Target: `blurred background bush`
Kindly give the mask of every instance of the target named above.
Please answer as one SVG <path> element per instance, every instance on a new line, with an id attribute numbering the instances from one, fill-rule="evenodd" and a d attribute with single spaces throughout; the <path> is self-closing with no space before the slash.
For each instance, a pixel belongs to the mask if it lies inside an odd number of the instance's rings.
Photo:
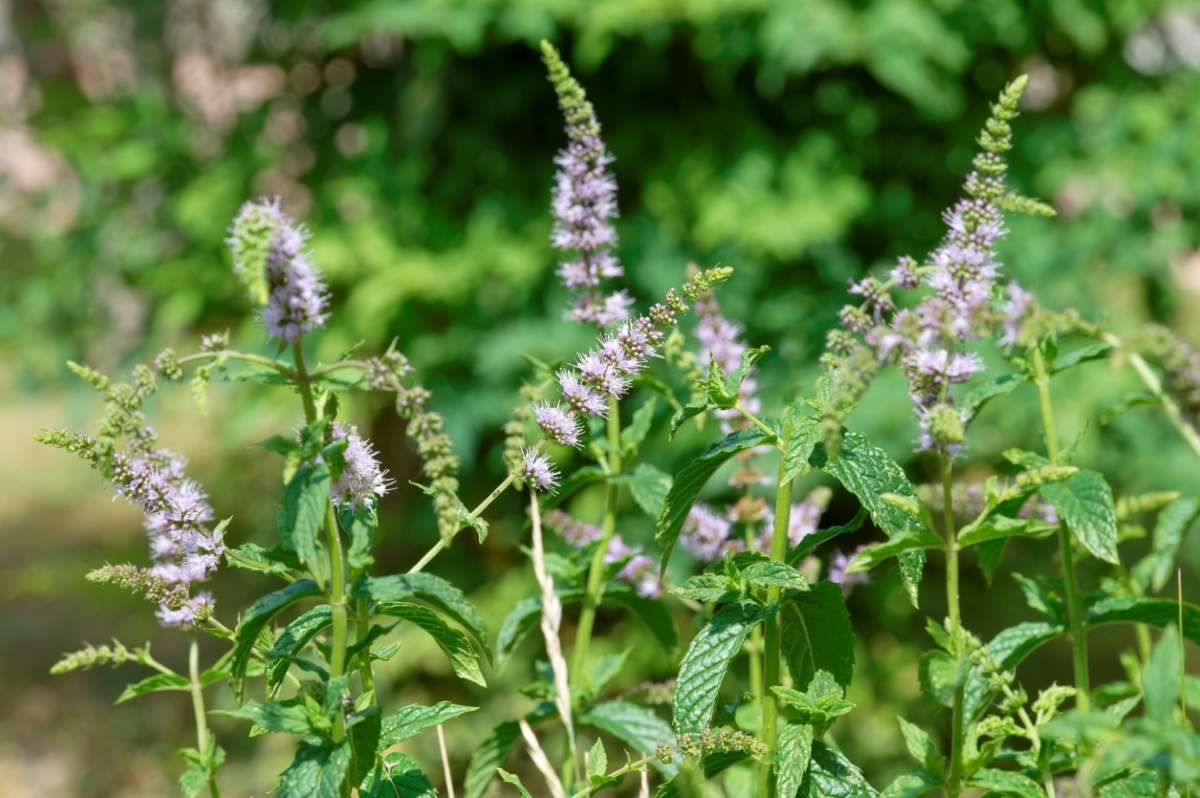
<path id="1" fill-rule="evenodd" d="M 104 671 L 49 678 L 50 664 L 81 641 L 156 639 L 157 657 L 179 658 L 180 635 L 159 634 L 148 606 L 81 578 L 91 566 L 145 556 L 136 510 L 115 502 L 84 465 L 31 441 L 38 428 L 87 428 L 100 406 L 65 370 L 66 358 L 121 373 L 168 344 L 187 351 L 200 334 L 230 328 L 243 347 L 262 348 L 222 246 L 225 226 L 245 197 L 272 194 L 313 229 L 313 249 L 335 292 L 334 315 L 320 348 L 326 358 L 359 338 L 380 349 L 396 337 L 451 422 L 468 503 L 483 497 L 503 474 L 500 431 L 527 366 L 521 351 L 548 360 L 570 354 L 587 336 L 560 322 L 566 295 L 554 279 L 547 197 L 562 125 L 534 46 L 543 36 L 562 46 L 599 112 L 621 189 L 620 254 L 642 305 L 682 278 L 687 263 L 734 265 L 737 274 L 719 293 L 726 314 L 746 321 L 749 341 L 776 348 L 761 365 L 768 412 L 811 383 L 825 330 L 834 322 L 848 279 L 933 248 L 943 232 L 939 212 L 956 198 L 988 100 L 1015 74 L 1031 75 L 1012 160 L 1014 184 L 1058 208 L 1057 220 L 1013 219 L 1002 253 L 1008 269 L 1052 307 L 1074 306 L 1121 332 L 1153 319 L 1200 338 L 1200 5 L 1146 0 L 368 0 L 350 3 L 292 0 L 0 0 L 0 471 L 0 797 L 176 795 L 174 749 L 191 741 L 187 703 L 164 693 L 112 709 L 126 674 Z M 208 418 L 177 388 L 155 399 L 155 421 L 167 445 L 185 452 L 239 538 L 269 541 L 278 464 L 246 445 L 295 423 L 294 401 L 253 388 L 216 384 Z M 919 698 L 915 673 L 925 616 L 944 612 L 932 584 L 914 612 L 887 571 L 850 598 L 860 645 L 856 712 L 837 727 L 838 741 L 878 784 L 907 766 L 894 714 L 943 729 Z M 1099 426 L 1098 415 L 1134 383 L 1101 361 L 1055 384 L 1066 439 L 1081 435 L 1080 462 L 1106 470 L 1121 493 L 1154 487 L 1194 490 L 1200 466 L 1152 410 Z M 533 645 L 483 692 L 461 686 L 415 637 L 385 671 L 390 701 L 452 699 L 484 709 L 446 728 L 459 774 L 490 721 L 516 713 L 527 701 L 510 690 L 532 671 Z M 464 535 L 432 568 L 471 591 L 495 630 L 511 605 L 533 591 L 523 555 L 520 499 L 509 495 L 491 511 L 493 535 L 482 547 Z M 986 636 L 1028 615 L 1008 572 L 1047 573 L 1052 545 L 1013 546 L 990 598 L 976 569 L 963 591 L 968 625 Z M 406 488 L 383 501 L 381 573 L 406 567 L 436 539 L 429 504 Z M 979 479 L 1008 445 L 1038 446 L 1031 388 L 992 405 L 973 433 L 970 467 Z M 930 464 L 909 455 L 915 431 L 899 380 L 882 379 L 851 423 L 923 475 Z M 217 721 L 236 794 L 264 795 L 291 756 L 285 739 L 243 740 L 242 725 Z M 359 403 L 351 413 L 369 429 L 400 486 L 418 473 L 399 421 L 388 407 Z M 1032 688 L 1070 677 L 1065 642 L 1033 656 L 1021 673 Z M 1094 681 L 1118 675 L 1127 631 L 1093 633 Z M 214 586 L 225 616 L 267 587 L 255 576 L 224 574 Z M 650 645 L 638 647 L 628 683 L 670 675 L 671 663 Z M 704 444 L 698 434 L 659 450 L 659 463 L 676 469 Z M 608 644 L 644 638 L 634 623 L 603 616 Z M 420 737 L 409 746 L 439 784 L 435 743 Z M 855 508 L 838 496 L 829 517 L 843 521 Z M 1194 583 L 1200 542 L 1184 547 Z"/>

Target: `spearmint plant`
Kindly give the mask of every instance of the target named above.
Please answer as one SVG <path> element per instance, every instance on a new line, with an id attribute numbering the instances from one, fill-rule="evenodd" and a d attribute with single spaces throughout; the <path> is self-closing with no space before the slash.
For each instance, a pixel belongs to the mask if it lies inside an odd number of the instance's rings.
<path id="1" fill-rule="evenodd" d="M 132 662 L 154 672 L 126 688 L 119 701 L 166 689 L 190 694 L 198 743 L 184 751 L 183 792 L 216 796 L 224 752 L 209 729 L 205 690 L 229 688 L 248 733 L 298 736 L 295 758 L 278 780 L 281 796 L 432 796 L 436 791 L 418 762 L 390 747 L 474 709 L 449 702 L 388 708 L 376 693 L 372 663 L 399 655 L 388 634 L 401 622 L 417 625 L 444 651 L 458 677 L 487 688 L 480 659 L 502 668 L 536 628 L 545 657 L 522 692 L 535 706 L 485 733 L 463 776 L 466 798 L 523 786 L 535 771 L 552 798 L 583 798 L 637 776 L 644 797 L 655 775 L 658 798 L 709 793 L 715 779 L 735 798 L 910 798 L 938 790 L 950 796 L 1187 795 L 1200 781 L 1200 742 L 1187 713 L 1200 707 L 1200 679 L 1186 672 L 1183 639 L 1200 642 L 1200 608 L 1182 601 L 1181 575 L 1166 596 L 1184 534 L 1200 513 L 1200 496 L 1168 492 L 1116 497 L 1104 475 L 1073 463 L 1076 443 L 1058 440 L 1052 377 L 1103 357 L 1134 369 L 1148 389 L 1107 412 L 1101 423 L 1139 406 L 1158 406 L 1200 458 L 1200 355 L 1171 331 L 1154 325 L 1121 337 L 1073 311 L 1052 311 L 1004 273 L 996 251 L 1009 212 L 1052 218 L 1054 210 L 1007 187 L 1005 161 L 1025 77 L 1008 84 L 991 110 L 961 199 L 944 212 L 945 238 L 926 258 L 902 257 L 888 273 L 852 281 L 813 393 L 773 408 L 759 394 L 756 366 L 771 350 L 744 340 L 744 327 L 723 315 L 715 291 L 733 270 L 691 267 L 684 282 L 640 314 L 616 254 L 616 185 L 595 109 L 552 45 L 542 53 L 567 126 L 550 199 L 559 279 L 573 294 L 563 322 L 595 329 L 593 346 L 565 362 L 534 364 L 505 432 L 508 476 L 474 509 L 458 499 L 457 463 L 441 417 L 397 346 L 363 360 L 355 346 L 328 364 L 307 365 L 306 353 L 329 317 L 329 291 L 305 246 L 306 232 L 269 200 L 248 201 L 229 227 L 232 260 L 275 355 L 231 350 L 228 335 L 205 336 L 194 355 L 166 350 L 124 384 L 79 364 L 70 367 L 102 395 L 106 411 L 94 433 L 50 431 L 38 439 L 80 455 L 120 497 L 142 509 L 150 552 L 142 564 L 105 565 L 87 578 L 134 591 L 153 603 L 159 623 L 191 637 L 187 668 L 160 663 L 146 646 L 90 646 L 62 659 L 55 672 Z M 845 595 L 895 559 L 908 600 L 919 607 L 926 556 L 945 561 L 946 619 L 927 619 L 932 645 L 920 659 L 919 686 L 931 706 L 947 708 L 948 749 L 906 718 L 896 719 L 916 766 L 880 791 L 828 735 L 837 718 L 855 710 L 845 693 L 855 677 L 854 623 Z M 186 458 L 162 447 L 143 410 L 164 382 L 182 381 L 188 374 L 200 411 L 213 378 L 282 388 L 299 397 L 295 426 L 259 444 L 263 455 L 283 458 L 277 544 L 257 547 L 188 474 Z M 389 393 L 423 462 L 423 490 L 435 504 L 440 540 L 404 574 L 373 574 L 378 499 L 399 487 L 381 467 L 373 445 L 340 413 L 347 390 Z M 467 527 L 486 540 L 488 506 L 508 488 L 528 493 L 530 587 L 493 638 L 462 590 L 423 569 Z M 990 585 L 1013 537 L 1044 545 L 1056 564 L 1044 574 L 1012 574 L 1037 618 L 982 640 L 959 596 L 961 555 L 970 548 Z M 918 431 L 913 450 L 937 466 L 938 484 L 914 484 L 896 459 L 853 429 L 853 409 L 862 401 L 895 401 L 866 393 L 876 375 L 893 366 L 903 373 Z M 677 664 L 675 678 L 614 695 L 609 687 L 625 668 L 630 650 L 598 658 L 591 653 L 603 605 L 634 615 Z M 1009 448 L 984 481 L 970 478 L 968 432 L 984 405 L 1037 396 L 1043 451 Z M 1070 638 L 1073 681 L 1028 694 L 1015 670 L 1032 651 L 1057 637 Z M 1124 680 L 1093 686 L 1086 634 L 1106 623 L 1130 628 Z M 643 444 L 672 437 L 686 423 L 712 434 L 713 443 L 673 476 L 646 460 Z M 221 566 L 251 571 L 267 592 L 237 613 L 202 587 Z M 824 485 L 794 497 L 795 480 L 818 472 L 854 497 L 860 509 L 846 524 L 820 527 L 834 489 Z M 569 501 L 584 486 L 603 488 L 603 510 L 595 518 L 572 516 Z M 865 528 L 883 538 L 852 552 L 831 548 L 836 537 Z M 1108 574 L 1088 593 L 1076 565 L 1086 557 L 1107 564 Z M 205 633 L 225 642 L 226 652 L 202 668 L 197 637 Z M 1149 536 L 1151 551 L 1135 563 L 1123 558 L 1122 544 Z M 699 632 L 683 647 L 675 619 L 691 615 Z M 655 528 L 655 552 L 632 536 L 640 522 Z M 613 738 L 625 750 L 609 765 Z"/>

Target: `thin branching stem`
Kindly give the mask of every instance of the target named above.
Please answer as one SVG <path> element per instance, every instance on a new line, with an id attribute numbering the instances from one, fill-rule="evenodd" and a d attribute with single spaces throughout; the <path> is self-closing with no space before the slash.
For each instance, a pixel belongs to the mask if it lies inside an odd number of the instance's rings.
<path id="1" fill-rule="evenodd" d="M 943 454 L 941 460 L 946 552 L 946 590 L 951 639 L 956 659 L 965 656 L 965 639 L 962 628 L 959 587 L 959 551 L 952 506 L 952 479 L 953 461 L 951 455 Z M 963 788 L 963 770 L 965 722 L 965 684 L 960 684 L 955 691 L 953 702 L 951 753 L 946 793 L 951 798 L 957 798 Z"/>
<path id="2" fill-rule="evenodd" d="M 211 798 L 220 798 L 215 779 L 215 770 L 210 755 L 210 737 L 207 725 L 207 715 L 202 690 L 199 665 L 199 647 L 196 633 L 193 628 L 189 652 L 189 689 L 192 699 L 197 735 L 198 751 L 208 774 L 208 784 Z"/>

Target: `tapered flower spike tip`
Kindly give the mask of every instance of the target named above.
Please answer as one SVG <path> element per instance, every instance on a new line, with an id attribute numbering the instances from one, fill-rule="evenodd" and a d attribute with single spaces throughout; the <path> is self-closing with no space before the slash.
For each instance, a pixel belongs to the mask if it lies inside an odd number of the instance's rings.
<path id="1" fill-rule="evenodd" d="M 568 135 L 572 138 L 582 138 L 586 136 L 600 136 L 600 127 L 592 105 L 586 98 L 586 93 L 582 86 L 575 80 L 555 47 L 546 40 L 542 40 L 541 47 L 544 62 L 548 72 L 548 79 L 552 84 L 558 97 L 558 104 L 564 115 L 569 126 Z"/>

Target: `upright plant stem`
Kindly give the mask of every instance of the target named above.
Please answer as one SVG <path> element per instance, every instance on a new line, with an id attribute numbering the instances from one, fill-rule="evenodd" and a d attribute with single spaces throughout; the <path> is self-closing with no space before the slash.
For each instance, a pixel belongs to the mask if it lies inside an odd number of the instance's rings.
<path id="1" fill-rule="evenodd" d="M 215 779 L 215 770 L 209 756 L 209 735 L 199 667 L 199 647 L 196 633 L 193 629 L 189 653 L 189 688 L 192 698 L 197 734 L 198 750 L 208 769 L 208 785 L 212 798 L 219 798 L 218 790 Z"/>
<path id="2" fill-rule="evenodd" d="M 764 704 L 763 687 L 763 677 L 761 659 L 763 642 L 761 631 L 756 625 L 751 631 L 748 647 L 749 663 L 750 691 L 761 712 Z M 748 551 L 754 550 L 755 539 L 752 526 L 747 524 L 745 535 L 746 546 Z"/>
<path id="3" fill-rule="evenodd" d="M 1074 671 L 1077 708 L 1086 711 L 1090 708 L 1090 693 L 1086 634 L 1083 626 L 1080 596 L 1078 592 L 1070 531 L 1065 523 L 1060 523 L 1059 528 L 1060 553 L 1062 558 L 1069 622 L 1073 642 L 1074 658 Z M 1059 451 L 1050 393 L 1050 383 L 1043 356 L 1039 347 L 1033 347 L 1034 380 L 1038 393 L 1042 421 L 1048 456 L 1053 463 L 1059 463 Z"/>
<path id="4" fill-rule="evenodd" d="M 373 693 L 374 689 L 373 673 L 369 650 L 361 653 L 359 669 L 363 693 Z M 364 598 L 359 598 L 356 603 L 357 626 L 356 631 L 356 640 L 363 640 L 369 632 L 368 600 Z M 371 705 L 378 705 L 377 697 L 372 696 Z"/>
<path id="5" fill-rule="evenodd" d="M 342 545 L 331 499 L 326 504 L 325 523 L 330 571 L 329 599 L 331 606 L 331 624 L 330 679 L 336 679 L 344 674 L 348 627 L 347 603 Z M 311 382 L 305 364 L 301 342 L 297 341 L 293 347 L 296 365 L 297 381 L 303 403 L 307 423 L 311 424 L 316 418 L 316 411 L 312 393 Z M 336 743 L 345 737 L 344 719 L 339 712 L 336 717 L 332 736 Z"/>
<path id="6" fill-rule="evenodd" d="M 604 583 L 603 575 L 605 564 L 604 559 L 615 528 L 620 488 L 610 480 L 607 485 L 605 514 L 603 519 L 599 544 L 590 563 L 585 596 L 576 635 L 571 676 L 573 686 L 581 686 L 585 677 L 591 635 L 593 630 L 596 612 L 601 600 Z M 619 406 L 615 398 L 610 398 L 607 422 L 607 437 L 612 449 L 608 455 L 609 477 L 615 477 L 621 473 Z"/>
<path id="7" fill-rule="evenodd" d="M 772 690 L 780 682 L 781 632 L 779 613 L 765 621 L 765 640 L 763 660 L 762 701 L 762 740 L 773 753 L 777 749 L 778 737 L 777 729 L 778 715 L 777 699 Z M 781 456 L 778 474 L 774 522 L 770 557 L 773 562 L 783 562 L 787 553 L 792 494 L 792 481 L 784 480 L 785 462 Z M 772 798 L 775 790 L 775 780 L 769 763 L 761 767 L 759 798 Z M 779 600 L 780 588 L 773 586 L 768 589 L 768 604 Z"/>
<path id="8" fill-rule="evenodd" d="M 952 458 L 944 454 L 941 459 L 946 548 L 946 587 L 948 612 L 950 623 L 950 635 L 957 659 L 965 655 L 962 628 L 959 589 L 959 549 L 954 521 L 952 499 Z M 947 795 L 951 798 L 956 798 L 962 790 L 965 720 L 964 712 L 965 694 L 965 684 L 960 684 L 955 691 L 953 702 L 951 756 L 947 778 Z"/>

